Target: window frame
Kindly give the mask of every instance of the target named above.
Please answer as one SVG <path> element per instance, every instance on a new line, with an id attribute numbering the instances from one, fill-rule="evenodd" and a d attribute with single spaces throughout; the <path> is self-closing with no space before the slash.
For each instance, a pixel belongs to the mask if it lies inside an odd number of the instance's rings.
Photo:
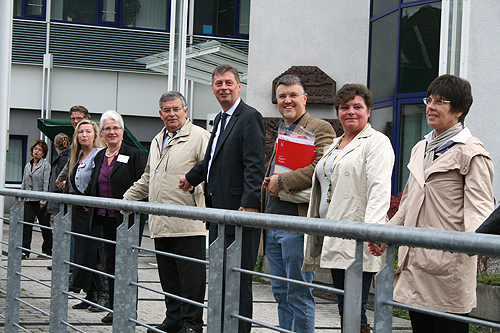
<path id="1" fill-rule="evenodd" d="M 22 184 L 23 175 L 24 171 L 24 168 L 27 162 L 27 157 L 29 149 L 28 148 L 28 136 L 26 135 L 11 135 L 13 134 L 9 135 L 9 148 L 10 146 L 10 140 L 13 139 L 21 139 L 22 141 L 22 150 L 21 157 L 22 155 L 21 170 L 21 180 L 19 181 L 5 181 L 5 184 L 14 184 L 18 185 Z M 7 151 L 7 154 L 9 154 L 9 151 Z M 7 175 L 6 173 L 6 177 L 7 179 Z"/>

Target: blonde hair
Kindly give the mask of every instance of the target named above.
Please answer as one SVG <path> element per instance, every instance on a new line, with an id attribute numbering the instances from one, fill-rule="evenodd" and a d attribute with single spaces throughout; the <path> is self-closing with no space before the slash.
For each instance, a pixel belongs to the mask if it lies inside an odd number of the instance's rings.
<path id="1" fill-rule="evenodd" d="M 70 167 L 69 171 L 71 175 L 73 170 L 73 169 L 78 160 L 79 155 L 82 150 L 80 143 L 78 141 L 78 133 L 81 126 L 85 124 L 91 124 L 94 132 L 93 148 L 101 148 L 106 147 L 102 138 L 101 132 L 97 123 L 93 121 L 87 120 L 83 120 L 77 124 L 72 140 L 70 160 Z"/>

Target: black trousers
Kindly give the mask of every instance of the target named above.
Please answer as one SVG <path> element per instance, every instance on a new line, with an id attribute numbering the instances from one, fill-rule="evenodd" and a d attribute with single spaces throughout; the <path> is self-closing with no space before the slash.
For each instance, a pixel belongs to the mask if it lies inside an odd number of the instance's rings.
<path id="1" fill-rule="evenodd" d="M 156 254 L 159 276 L 163 291 L 169 293 L 183 297 L 200 303 L 204 302 L 206 283 L 206 266 L 202 264 L 187 261 Z M 187 237 L 172 237 L 154 238 L 155 250 L 203 260 L 206 259 L 206 236 L 189 236 Z M 203 313 L 203 308 L 183 302 L 165 296 L 166 312 L 166 318 L 163 323 L 175 325 L 179 325 L 183 327 L 189 327 L 201 332 L 203 323 L 202 317 Z"/>
<path id="2" fill-rule="evenodd" d="M 439 317 L 434 316 L 413 311 L 409 311 L 411 321 L 412 329 L 414 333 L 469 333 L 469 324 Z"/>
<path id="3" fill-rule="evenodd" d="M 36 215 L 40 224 L 41 225 L 50 227 L 50 214 L 47 213 L 47 207 L 40 208 L 40 201 L 25 201 L 24 210 L 24 221 L 33 223 Z M 52 230 L 41 228 L 42 235 L 43 239 L 42 250 L 43 254 L 52 255 L 52 249 L 53 241 Z M 29 249 L 31 249 L 32 233 L 32 226 L 27 225 L 23 225 L 23 238 L 22 247 Z M 23 251 L 28 257 L 30 252 Z"/>
<path id="4" fill-rule="evenodd" d="M 254 270 L 259 248 L 261 233 L 261 229 L 245 227 L 243 228 L 242 247 L 241 268 L 248 270 Z M 240 299 L 239 314 L 248 318 L 252 318 L 253 312 L 252 280 L 252 275 L 241 274 L 240 285 Z M 240 321 L 238 327 L 238 333 L 249 333 L 251 330 L 251 323 Z M 217 223 L 210 223 L 210 229 L 209 238 L 211 244 L 217 237 Z M 235 234 L 231 234 L 226 236 L 226 247 L 230 245 L 235 239 Z"/>

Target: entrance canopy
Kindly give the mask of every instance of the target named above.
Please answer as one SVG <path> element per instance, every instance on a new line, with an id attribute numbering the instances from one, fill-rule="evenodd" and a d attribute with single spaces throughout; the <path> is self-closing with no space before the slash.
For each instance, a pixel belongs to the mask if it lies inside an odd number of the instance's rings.
<path id="1" fill-rule="evenodd" d="M 242 90 L 246 91 L 248 64 L 248 57 L 247 53 L 235 48 L 225 45 L 218 41 L 214 40 L 192 45 L 186 49 L 186 62 L 185 79 L 211 86 L 211 75 L 216 66 L 223 64 L 229 64 L 237 68 L 240 75 L 240 79 L 242 84 Z M 169 65 L 169 51 L 159 53 L 137 59 L 137 62 L 145 64 L 147 69 L 163 73 L 168 75 Z"/>
<path id="2" fill-rule="evenodd" d="M 68 119 L 47 119 L 39 118 L 37 121 L 37 126 L 39 130 L 43 132 L 51 141 L 54 141 L 54 137 L 61 132 L 66 134 L 71 139 L 74 133 L 74 130 L 70 120 Z M 136 147 L 140 149 L 148 156 L 148 151 L 135 137 L 125 125 L 125 131 L 123 137 L 123 142 L 129 146 Z"/>

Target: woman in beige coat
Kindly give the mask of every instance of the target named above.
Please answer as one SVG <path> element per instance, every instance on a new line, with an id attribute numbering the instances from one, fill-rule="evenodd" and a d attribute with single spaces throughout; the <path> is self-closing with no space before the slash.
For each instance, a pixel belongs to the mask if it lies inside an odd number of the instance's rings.
<path id="1" fill-rule="evenodd" d="M 385 224 L 390 203 L 391 177 L 394 160 L 394 153 L 388 137 L 372 128 L 368 121 L 373 103 L 370 91 L 363 85 L 346 84 L 340 89 L 334 99 L 337 115 L 345 132 L 343 136 L 334 140 L 333 144 L 324 148 L 323 158 L 317 164 L 313 178 L 308 216 L 338 220 L 355 221 L 370 223 Z M 344 280 L 345 270 L 354 259 L 356 241 L 325 236 L 320 254 L 312 253 L 311 249 L 316 237 L 307 235 L 304 270 L 330 270 L 332 275 L 335 288 L 344 289 Z M 379 271 L 383 264 L 383 258 L 370 255 L 365 244 L 363 264 L 363 280 L 361 328 L 362 333 L 371 331 L 364 310 L 374 272 Z M 337 295 L 340 316 L 343 316 L 343 296 Z"/>
<path id="2" fill-rule="evenodd" d="M 471 87 L 469 82 L 452 75 L 444 75 L 435 79 L 430 85 L 425 99 L 427 122 L 434 130 L 413 148 L 408 166 L 410 175 L 403 194 L 398 212 L 391 220 L 389 224 L 434 229 L 467 232 L 474 232 L 493 210 L 492 182 L 493 178 L 493 164 L 482 143 L 470 133 L 469 129 L 462 125 L 472 103 Z M 394 281 L 394 300 L 407 304 L 457 314 L 468 314 L 476 305 L 476 276 L 477 258 L 463 253 L 456 253 L 420 248 L 410 248 L 402 246 L 399 249 L 398 266 Z M 468 333 L 468 324 L 421 313 L 410 311 L 413 332 Z M 374 254 L 379 254 L 383 249 L 372 243 L 371 250 Z"/>

